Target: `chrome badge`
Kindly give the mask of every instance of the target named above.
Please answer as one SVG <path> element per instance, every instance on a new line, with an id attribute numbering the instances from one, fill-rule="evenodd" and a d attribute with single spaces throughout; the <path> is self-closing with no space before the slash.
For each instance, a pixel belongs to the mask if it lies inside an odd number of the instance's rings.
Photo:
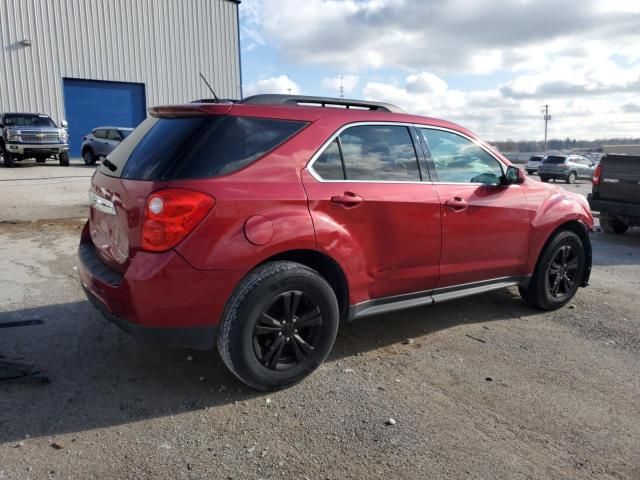
<path id="1" fill-rule="evenodd" d="M 89 199 L 90 205 L 94 207 L 95 209 L 104 213 L 112 215 L 116 215 L 116 211 L 113 202 L 110 201 L 96 194 L 92 191 L 89 191 Z"/>

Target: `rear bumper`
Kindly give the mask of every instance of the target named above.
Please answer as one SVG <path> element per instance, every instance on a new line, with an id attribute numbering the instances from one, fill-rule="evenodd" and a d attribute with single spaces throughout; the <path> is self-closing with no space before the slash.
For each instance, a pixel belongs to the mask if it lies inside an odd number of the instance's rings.
<path id="1" fill-rule="evenodd" d="M 616 216 L 631 217 L 635 217 L 640 218 L 640 205 L 636 204 L 614 201 L 595 199 L 593 198 L 593 194 L 589 194 L 587 198 L 591 209 L 598 212 Z"/>
<path id="2" fill-rule="evenodd" d="M 538 169 L 538 175 L 541 177 L 545 177 L 551 179 L 566 179 L 568 176 L 570 172 L 569 171 L 563 172 L 551 172 L 545 171 Z"/>
<path id="3" fill-rule="evenodd" d="M 155 253 L 138 252 L 124 274 L 114 271 L 102 262 L 98 256 L 85 225 L 79 249 L 79 275 L 82 286 L 89 300 L 108 320 L 142 340 L 170 348 L 190 348 L 205 350 L 215 347 L 217 327 L 227 301 L 242 274 L 234 271 L 204 271 L 196 270 L 175 252 Z"/>
<path id="4" fill-rule="evenodd" d="M 180 348 L 189 348 L 199 350 L 207 350 L 211 349 L 215 346 L 217 331 L 217 326 L 161 328 L 163 327 L 145 327 L 126 320 L 110 312 L 107 306 L 83 285 L 82 286 L 86 296 L 90 302 L 106 319 L 134 337 L 142 343 L 154 345 L 163 348 L 175 349 Z"/>

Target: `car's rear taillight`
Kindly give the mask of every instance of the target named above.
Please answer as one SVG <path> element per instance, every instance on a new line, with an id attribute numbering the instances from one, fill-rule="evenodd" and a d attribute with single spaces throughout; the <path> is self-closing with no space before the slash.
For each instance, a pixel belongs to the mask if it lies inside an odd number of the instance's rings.
<path id="1" fill-rule="evenodd" d="M 185 238 L 202 220 L 215 204 L 215 198 L 203 193 L 184 189 L 165 189 L 151 193 L 145 203 L 142 233 L 142 250 L 157 252 L 165 251 L 172 248 Z"/>
<path id="2" fill-rule="evenodd" d="M 602 168 L 602 164 L 598 164 L 595 170 L 593 175 L 592 180 L 593 185 L 600 185 L 601 181 Z"/>

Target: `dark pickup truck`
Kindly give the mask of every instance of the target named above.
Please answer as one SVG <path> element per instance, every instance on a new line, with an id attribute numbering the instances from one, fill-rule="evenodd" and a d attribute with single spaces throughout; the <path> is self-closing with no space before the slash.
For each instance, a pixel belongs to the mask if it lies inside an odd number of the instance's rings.
<path id="1" fill-rule="evenodd" d="M 616 154 L 605 154 L 597 167 L 592 180 L 593 184 L 592 192 L 588 198 L 591 209 L 600 213 L 600 225 L 604 233 L 624 234 L 632 226 L 640 226 L 640 156 Z"/>

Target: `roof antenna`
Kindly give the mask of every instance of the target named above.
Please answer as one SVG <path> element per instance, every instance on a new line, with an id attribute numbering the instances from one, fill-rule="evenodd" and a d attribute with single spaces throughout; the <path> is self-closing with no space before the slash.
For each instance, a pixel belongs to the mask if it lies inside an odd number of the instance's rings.
<path id="1" fill-rule="evenodd" d="M 208 88 L 211 92 L 217 104 L 219 102 L 219 98 L 217 96 L 215 92 L 207 80 L 201 72 L 198 73 Z"/>

